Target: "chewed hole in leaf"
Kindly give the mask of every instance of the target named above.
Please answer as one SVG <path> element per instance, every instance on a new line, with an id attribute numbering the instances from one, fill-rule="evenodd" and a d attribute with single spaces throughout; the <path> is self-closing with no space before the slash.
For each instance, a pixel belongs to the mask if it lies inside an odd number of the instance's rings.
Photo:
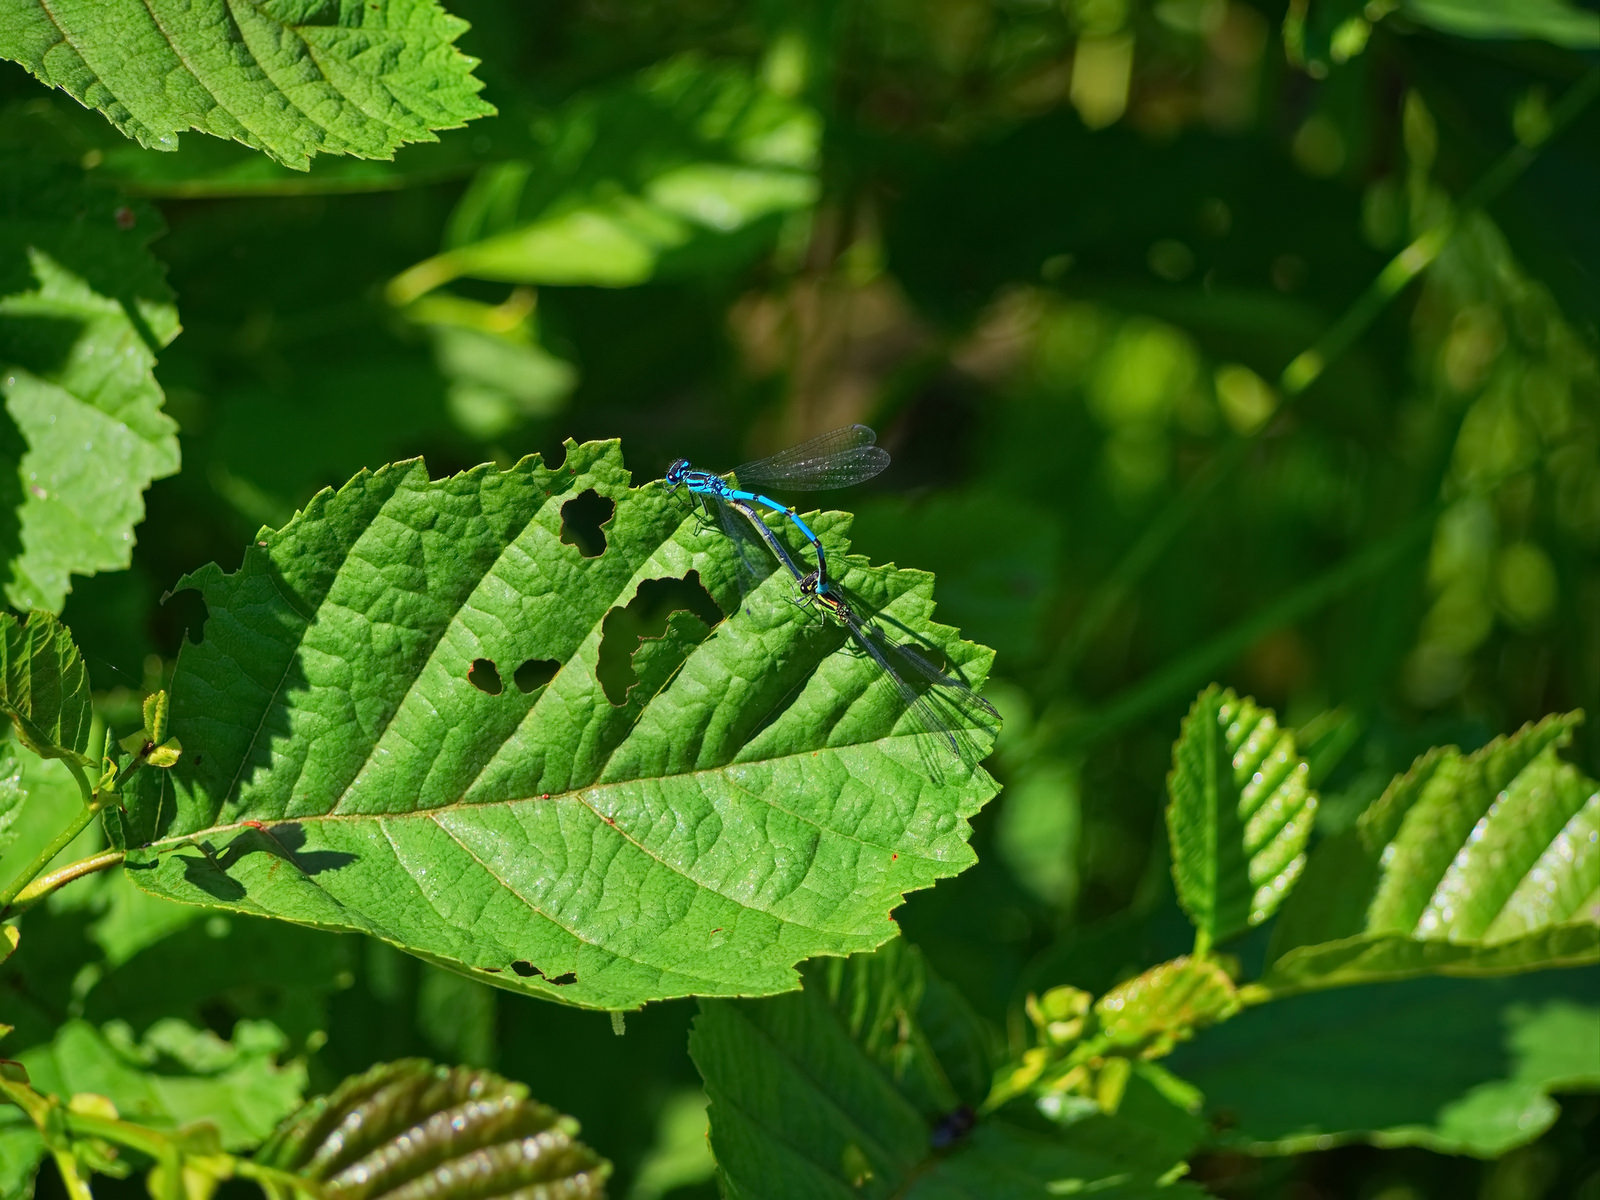
<path id="1" fill-rule="evenodd" d="M 692 571 L 685 577 L 643 580 L 626 607 L 612 609 L 603 620 L 597 673 L 608 700 L 614 707 L 624 704 L 629 690 L 642 679 L 635 660 L 645 642 L 658 641 L 677 635 L 682 653 L 676 656 L 677 662 L 724 617 L 719 607 L 703 586 L 697 573 Z M 665 662 L 649 664 L 656 674 L 675 669 L 676 661 L 669 668 Z M 686 614 L 692 620 L 672 622 L 673 614 Z"/>
<path id="2" fill-rule="evenodd" d="M 511 964 L 512 970 L 518 975 L 526 978 L 535 977 L 543 977 L 544 972 L 531 963 L 524 960 L 518 960 Z"/>
<path id="3" fill-rule="evenodd" d="M 599 495 L 594 489 L 588 489 L 562 506 L 562 529 L 561 540 L 566 544 L 576 546 L 585 558 L 599 557 L 606 550 L 606 539 L 603 526 L 610 521 L 615 512 L 614 501 Z"/>
<path id="4" fill-rule="evenodd" d="M 491 659 L 477 658 L 471 663 L 468 670 L 468 681 L 480 691 L 490 695 L 500 695 L 504 688 L 497 667 Z"/>
<path id="5" fill-rule="evenodd" d="M 528 659 L 518 666 L 513 675 L 514 683 L 523 694 L 530 694 L 545 686 L 552 681 L 559 670 L 560 663 L 552 659 Z"/>

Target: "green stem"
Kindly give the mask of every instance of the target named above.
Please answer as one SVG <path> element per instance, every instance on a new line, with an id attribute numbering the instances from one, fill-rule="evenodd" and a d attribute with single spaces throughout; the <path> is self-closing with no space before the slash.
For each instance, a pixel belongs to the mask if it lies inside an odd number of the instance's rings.
<path id="1" fill-rule="evenodd" d="M 93 820 L 101 810 L 99 799 L 93 794 L 81 769 L 68 760 L 67 765 L 77 779 L 85 795 L 85 803 L 69 823 L 19 874 L 0 894 L 0 913 L 6 912 L 12 903 L 34 878 L 43 872 L 52 860 L 68 846 Z"/>
<path id="2" fill-rule="evenodd" d="M 1278 383 L 1286 401 L 1299 397 L 1367 332 L 1391 301 L 1436 259 L 1461 225 L 1465 215 L 1488 206 L 1508 189 L 1536 158 L 1539 147 L 1519 144 L 1512 147 L 1463 194 L 1455 216 L 1418 236 L 1383 267 L 1368 287 L 1314 345 L 1295 357 L 1282 371 Z M 1200 502 L 1245 459 L 1246 453 L 1274 422 L 1268 421 L 1250 434 L 1234 438 L 1165 506 L 1091 595 L 1077 624 L 1046 672 L 1046 690 L 1058 690 L 1137 580 L 1150 570 L 1202 506 Z M 1549 131 L 1541 146 L 1562 132 L 1600 93 L 1599 68 L 1580 79 L 1551 110 Z"/>
<path id="3" fill-rule="evenodd" d="M 1430 532 L 1437 516 L 1439 506 L 1432 506 L 1395 532 L 1214 637 L 1150 677 L 1098 707 L 1095 715 L 1067 726 L 1058 737 L 1062 743 L 1075 746 L 1097 740 L 1187 692 L 1269 632 L 1301 619 L 1378 573 Z"/>
<path id="4" fill-rule="evenodd" d="M 21 890 L 10 905 L 0 910 L 0 916 L 8 917 L 20 914 L 55 890 L 74 880 L 120 864 L 126 859 L 123 851 L 105 851 L 37 877 Z"/>
<path id="5" fill-rule="evenodd" d="M 67 1131 L 78 1136 L 95 1138 L 133 1149 L 153 1159 L 170 1162 L 184 1158 L 182 1149 L 163 1133 L 118 1119 L 68 1111 L 62 1115 Z M 225 1154 L 206 1154 L 207 1158 L 231 1158 L 230 1168 L 235 1175 L 252 1180 L 262 1186 L 289 1189 L 316 1199 L 323 1194 L 319 1182 L 289 1172 Z"/>

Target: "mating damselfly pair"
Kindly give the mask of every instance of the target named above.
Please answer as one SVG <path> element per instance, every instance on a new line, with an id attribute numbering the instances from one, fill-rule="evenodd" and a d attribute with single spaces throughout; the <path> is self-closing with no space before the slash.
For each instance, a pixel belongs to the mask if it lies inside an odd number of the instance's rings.
<path id="1" fill-rule="evenodd" d="M 857 424 L 826 433 L 782 452 L 720 474 L 693 467 L 687 459 L 677 459 L 664 475 L 669 491 L 682 486 L 731 539 L 747 572 L 753 570 L 744 548 L 746 522 L 794 579 L 802 606 L 817 606 L 848 631 L 853 640 L 889 678 L 900 698 L 927 731 L 942 736 L 952 753 L 961 756 L 961 726 L 952 716 L 979 709 L 992 718 L 999 714 L 960 679 L 941 670 L 921 650 L 885 635 L 875 617 L 865 617 L 830 574 L 822 541 L 795 509 L 754 489 L 811 492 L 845 487 L 873 478 L 889 465 L 889 454 L 877 445 L 873 429 Z M 781 513 L 810 545 L 816 568 L 804 571 L 762 517 L 761 509 Z M 942 695 L 952 712 L 947 713 L 930 701 L 930 695 Z"/>

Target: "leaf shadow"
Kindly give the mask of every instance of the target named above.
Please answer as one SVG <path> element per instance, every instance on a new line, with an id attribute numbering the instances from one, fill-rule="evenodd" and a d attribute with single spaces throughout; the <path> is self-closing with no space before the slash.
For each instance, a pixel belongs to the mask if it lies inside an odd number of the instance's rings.
<path id="1" fill-rule="evenodd" d="M 356 861 L 358 856 L 350 852 L 327 850 L 305 850 L 306 838 L 304 827 L 295 821 L 259 828 L 249 827 L 231 840 L 221 852 L 209 841 L 195 842 L 199 855 L 176 855 L 183 865 L 185 881 L 221 901 L 236 902 L 247 896 L 247 888 L 229 873 L 230 869 L 249 854 L 264 853 L 289 864 L 308 877 L 344 867 Z"/>

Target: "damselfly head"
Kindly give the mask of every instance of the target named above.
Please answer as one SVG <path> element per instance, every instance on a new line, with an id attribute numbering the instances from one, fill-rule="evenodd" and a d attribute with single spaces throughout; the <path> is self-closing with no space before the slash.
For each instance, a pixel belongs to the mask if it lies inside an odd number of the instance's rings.
<path id="1" fill-rule="evenodd" d="M 665 474 L 664 479 L 669 486 L 675 487 L 684 482 L 685 478 L 690 467 L 689 460 L 682 457 L 673 462 Z"/>

